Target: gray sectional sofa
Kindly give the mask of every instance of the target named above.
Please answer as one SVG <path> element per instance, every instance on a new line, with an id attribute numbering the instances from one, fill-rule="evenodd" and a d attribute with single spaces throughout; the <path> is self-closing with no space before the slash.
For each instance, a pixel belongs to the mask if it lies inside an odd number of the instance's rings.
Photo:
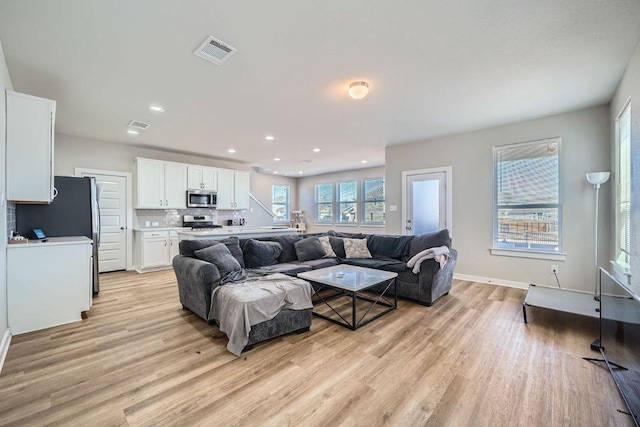
<path id="1" fill-rule="evenodd" d="M 223 241 L 243 268 L 251 268 L 266 272 L 278 272 L 293 276 L 301 272 L 344 263 L 389 271 L 397 272 L 396 291 L 398 296 L 429 306 L 451 289 L 452 277 L 457 258 L 457 252 L 451 248 L 451 240 L 447 229 L 438 232 L 414 236 L 403 236 L 334 232 L 300 235 L 286 235 L 256 239 L 246 239 L 230 238 Z M 212 324 L 214 319 L 209 318 L 212 289 L 220 284 L 221 276 L 216 265 L 198 258 L 194 252 L 221 242 L 216 240 L 185 240 L 180 242 L 180 254 L 173 259 L 173 266 L 178 282 L 180 300 L 184 308 L 190 310 Z M 311 313 L 286 313 L 291 310 L 283 310 L 274 320 L 281 315 L 289 326 L 272 330 L 272 325 L 255 325 L 252 329 L 249 344 L 279 335 L 299 330 L 302 319 L 310 319 Z M 428 260 L 422 263 L 417 275 L 406 264 L 413 256 L 426 249 L 442 246 L 450 247 L 449 261 L 440 269 L 440 263 Z M 343 238 L 352 239 L 364 239 L 372 258 L 346 258 Z M 326 235 L 336 256 L 328 258 L 317 252 L 312 240 Z"/>

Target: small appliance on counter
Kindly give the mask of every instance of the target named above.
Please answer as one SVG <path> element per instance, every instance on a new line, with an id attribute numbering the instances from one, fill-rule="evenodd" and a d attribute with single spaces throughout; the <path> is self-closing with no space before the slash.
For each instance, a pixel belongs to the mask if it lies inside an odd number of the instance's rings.
<path id="1" fill-rule="evenodd" d="M 244 226 L 246 223 L 245 218 L 233 218 L 235 219 L 231 219 L 227 220 L 227 225 L 230 226 Z"/>
<path id="2" fill-rule="evenodd" d="M 218 228 L 222 228 L 222 226 L 215 223 L 211 215 L 183 215 L 183 227 L 190 227 L 194 230 L 213 229 Z"/>

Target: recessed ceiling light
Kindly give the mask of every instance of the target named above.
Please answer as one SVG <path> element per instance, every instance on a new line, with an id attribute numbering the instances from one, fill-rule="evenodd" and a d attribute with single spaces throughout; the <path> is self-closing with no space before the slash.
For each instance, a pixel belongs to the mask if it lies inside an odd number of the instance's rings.
<path id="1" fill-rule="evenodd" d="M 228 153 L 232 153 L 230 154 L 236 153 L 236 150 L 234 149 L 228 149 Z"/>
<path id="2" fill-rule="evenodd" d="M 152 112 L 156 112 L 159 113 L 164 112 L 164 108 L 162 106 L 155 104 L 153 104 L 149 106 L 149 108 Z"/>
<path id="3" fill-rule="evenodd" d="M 313 152 L 317 153 L 321 151 L 321 149 L 319 148 L 315 148 L 314 147 Z"/>
<path id="4" fill-rule="evenodd" d="M 132 135 L 139 135 L 139 132 L 137 130 L 131 129 L 127 129 L 126 132 L 127 134 Z"/>
<path id="5" fill-rule="evenodd" d="M 367 82 L 361 81 L 357 81 L 350 84 L 348 91 L 349 95 L 354 99 L 361 99 L 367 96 L 369 92 L 369 86 Z"/>
<path id="6" fill-rule="evenodd" d="M 361 163 L 364 164 L 365 164 L 369 162 L 366 160 L 361 160 Z"/>
<path id="7" fill-rule="evenodd" d="M 302 171 L 298 171 L 298 174 L 302 174 L 305 172 Z"/>
<path id="8" fill-rule="evenodd" d="M 271 135 L 267 135 L 266 137 L 265 135 L 265 140 L 272 141 L 276 138 L 275 137 Z"/>
<path id="9" fill-rule="evenodd" d="M 278 171 L 274 171 L 273 174 L 278 174 L 279 172 Z"/>
<path id="10" fill-rule="evenodd" d="M 275 162 L 282 160 L 280 158 L 276 157 L 272 160 L 277 161 Z"/>

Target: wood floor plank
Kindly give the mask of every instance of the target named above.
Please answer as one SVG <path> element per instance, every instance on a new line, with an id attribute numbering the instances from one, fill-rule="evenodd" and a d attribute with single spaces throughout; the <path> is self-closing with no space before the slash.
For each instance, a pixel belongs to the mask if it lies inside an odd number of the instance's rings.
<path id="1" fill-rule="evenodd" d="M 170 270 L 152 273 L 116 272 L 101 275 L 101 292 L 83 321 L 13 337 L 0 379 L 0 425 L 43 426 L 111 425 L 116 426 L 274 426 L 289 425 L 312 426 L 503 426 L 633 426 L 629 417 L 617 411 L 625 407 L 608 372 L 601 366 L 581 359 L 593 355 L 588 346 L 597 334 L 597 320 L 529 307 L 529 324 L 522 322 L 522 307 L 525 291 L 465 281 L 455 281 L 450 293 L 429 308 L 401 299 L 397 309 L 354 332 L 315 317 L 310 332 L 283 336 L 255 346 L 254 350 L 237 357 L 226 351 L 227 336 L 180 306 L 174 273 Z"/>

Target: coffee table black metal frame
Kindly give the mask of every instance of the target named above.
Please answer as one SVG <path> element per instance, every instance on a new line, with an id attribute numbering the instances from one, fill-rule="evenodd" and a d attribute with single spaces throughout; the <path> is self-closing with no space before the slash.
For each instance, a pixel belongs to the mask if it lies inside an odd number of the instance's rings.
<path id="1" fill-rule="evenodd" d="M 315 299 L 314 306 L 318 303 L 323 303 L 337 315 L 341 320 L 313 311 L 313 315 L 339 325 L 355 331 L 357 329 L 371 322 L 397 308 L 396 276 L 369 285 L 363 288 L 356 290 L 343 289 L 338 283 L 334 284 L 323 283 L 304 276 L 304 272 L 297 275 L 312 283 L 316 291 L 311 300 Z M 346 296 L 351 297 L 352 302 L 351 317 L 351 323 L 328 302 L 342 296 Z M 358 321 L 357 314 L 357 300 L 362 300 L 371 302 L 371 304 Z M 388 308 L 369 318 L 365 318 L 377 304 Z M 371 288 L 380 285 L 386 283 L 385 289 L 379 294 Z M 393 285 L 393 303 L 387 300 L 386 294 Z M 322 291 L 328 289 L 336 291 L 326 297 L 322 295 Z M 376 293 L 377 298 L 373 298 L 363 292 L 367 291 Z"/>

